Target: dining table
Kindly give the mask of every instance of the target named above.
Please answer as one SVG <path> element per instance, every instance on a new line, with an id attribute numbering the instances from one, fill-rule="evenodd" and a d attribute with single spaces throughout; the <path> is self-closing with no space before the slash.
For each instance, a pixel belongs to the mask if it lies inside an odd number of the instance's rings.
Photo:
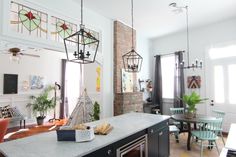
<path id="1" fill-rule="evenodd" d="M 190 141 L 191 143 L 191 131 L 192 129 L 191 124 L 193 124 L 195 131 L 197 128 L 197 123 L 201 121 L 201 119 L 211 120 L 216 119 L 216 117 L 204 115 L 202 114 L 196 114 L 196 116 L 192 118 L 188 118 L 183 114 L 174 114 L 176 115 L 172 115 L 171 118 L 176 121 L 180 122 L 180 133 L 187 132 L 188 132 L 187 145 L 187 150 L 191 150 Z M 186 127 L 184 126 L 187 125 Z"/>

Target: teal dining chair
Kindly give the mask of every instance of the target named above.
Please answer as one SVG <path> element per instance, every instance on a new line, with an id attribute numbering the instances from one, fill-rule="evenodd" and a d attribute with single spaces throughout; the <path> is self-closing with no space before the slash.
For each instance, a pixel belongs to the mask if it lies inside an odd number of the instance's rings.
<path id="1" fill-rule="evenodd" d="M 221 124 L 219 128 L 214 128 L 214 129 L 219 131 L 219 136 L 220 134 L 223 143 L 225 146 L 225 143 L 222 132 L 223 132 L 223 121 L 225 116 L 225 112 L 217 110 L 212 110 L 213 114 L 217 117 L 215 118 L 221 118 L 222 120 Z"/>
<path id="2" fill-rule="evenodd" d="M 219 130 L 216 130 L 214 129 L 220 127 L 222 122 L 222 118 L 217 118 L 215 119 L 210 119 L 212 120 L 206 119 L 199 119 L 199 124 L 202 126 L 208 126 L 206 127 L 200 127 L 199 130 L 195 130 L 191 131 L 191 135 L 194 140 L 194 136 L 197 140 L 195 141 L 200 141 L 200 146 L 201 148 L 200 157 L 204 156 L 203 155 L 203 147 L 216 147 L 219 155 L 219 150 L 216 141 L 218 138 L 218 136 Z M 209 143 L 208 144 L 202 143 L 205 141 L 209 141 Z"/>
<path id="3" fill-rule="evenodd" d="M 175 125 L 170 125 L 169 127 L 169 131 L 170 133 L 175 135 L 176 142 L 179 143 L 179 133 L 180 131 L 178 127 L 179 127 L 180 123 L 180 122 L 175 121 L 171 122 Z M 171 115 L 180 114 L 184 114 L 184 108 L 170 108 L 170 113 Z"/>

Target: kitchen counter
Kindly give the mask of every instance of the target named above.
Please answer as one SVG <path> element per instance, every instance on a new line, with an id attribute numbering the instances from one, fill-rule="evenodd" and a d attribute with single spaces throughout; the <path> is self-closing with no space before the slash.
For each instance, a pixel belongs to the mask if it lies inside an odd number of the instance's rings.
<path id="1" fill-rule="evenodd" d="M 122 115 L 118 116 L 104 119 L 93 122 L 87 124 L 91 126 L 95 126 L 104 122 L 108 122 L 114 127 L 112 131 L 106 136 L 102 135 L 97 135 L 93 141 L 81 143 L 61 141 L 57 141 L 56 131 L 54 131 L 20 139 L 13 141 L 11 141 L 0 144 L 0 151 L 7 156 L 12 157 L 33 157 L 37 156 L 44 157 L 68 157 L 83 156 L 90 153 L 100 149 L 106 146 L 116 142 L 127 137 L 161 122 L 169 119 L 169 116 L 164 116 L 151 114 L 141 113 L 129 113 Z"/>

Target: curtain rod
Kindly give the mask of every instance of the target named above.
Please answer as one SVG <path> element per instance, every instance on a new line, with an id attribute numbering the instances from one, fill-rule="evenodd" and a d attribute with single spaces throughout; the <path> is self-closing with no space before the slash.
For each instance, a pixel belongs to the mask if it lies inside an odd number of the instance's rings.
<path id="1" fill-rule="evenodd" d="M 156 55 L 153 57 L 161 56 L 165 56 L 175 54 L 177 52 L 183 52 L 184 53 L 186 51 L 176 51 L 176 52 L 165 54 Z"/>

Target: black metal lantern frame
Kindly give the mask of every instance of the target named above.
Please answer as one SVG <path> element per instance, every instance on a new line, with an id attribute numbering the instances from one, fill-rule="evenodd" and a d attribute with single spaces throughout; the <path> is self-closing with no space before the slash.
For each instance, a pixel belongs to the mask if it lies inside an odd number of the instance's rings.
<path id="1" fill-rule="evenodd" d="M 122 56 L 124 65 L 124 68 L 126 72 L 139 72 L 141 70 L 142 62 L 143 58 L 133 49 L 127 53 L 126 54 Z"/>
<path id="2" fill-rule="evenodd" d="M 88 33 L 85 29 L 85 27 L 83 24 L 83 0 L 81 0 L 81 19 L 80 30 L 77 32 L 65 38 L 64 39 L 64 44 L 67 57 L 68 62 L 69 61 L 78 63 L 83 64 L 87 64 L 95 62 L 96 57 L 99 45 L 99 40 L 93 36 L 89 31 Z M 70 51 L 73 46 L 74 50 L 73 53 L 68 52 Z"/>
<path id="3" fill-rule="evenodd" d="M 126 72 L 131 72 L 135 73 L 140 71 L 142 66 L 142 62 L 143 58 L 135 51 L 134 46 L 134 38 L 133 21 L 134 21 L 133 18 L 133 0 L 131 0 L 131 9 L 132 25 L 132 46 L 131 51 L 130 51 L 122 56 L 123 60 L 123 62 L 124 68 Z"/>

